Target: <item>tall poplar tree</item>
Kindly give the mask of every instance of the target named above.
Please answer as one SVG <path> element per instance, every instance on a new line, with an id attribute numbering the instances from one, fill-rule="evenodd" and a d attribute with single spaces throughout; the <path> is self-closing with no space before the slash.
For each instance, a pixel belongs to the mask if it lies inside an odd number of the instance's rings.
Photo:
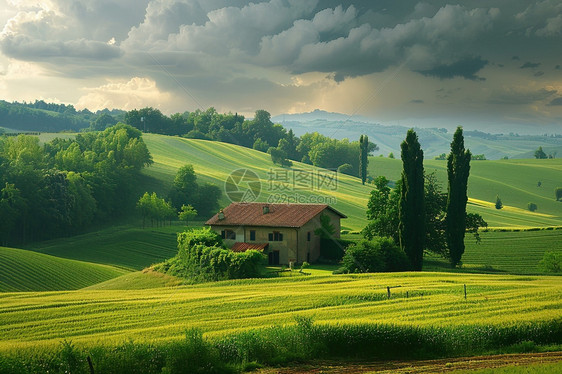
<path id="1" fill-rule="evenodd" d="M 413 129 L 409 129 L 406 138 L 401 145 L 401 155 L 403 163 L 402 177 L 400 181 L 401 185 L 401 192 L 399 208 L 399 231 L 400 245 L 408 257 L 412 266 L 412 269 L 418 271 L 422 269 L 424 243 L 425 235 L 425 216 L 424 183 L 423 153 L 417 135 Z"/>
<path id="2" fill-rule="evenodd" d="M 451 145 L 451 152 L 448 156 L 448 193 L 446 223 L 446 235 L 450 258 L 451 266 L 454 267 L 458 265 L 465 250 L 464 239 L 466 228 L 466 220 L 467 188 L 470 166 L 471 154 L 469 150 L 465 150 L 463 132 L 462 128 L 458 127 L 454 135 Z"/>
<path id="3" fill-rule="evenodd" d="M 359 158 L 360 156 L 359 163 L 359 174 L 363 185 L 365 184 L 367 177 L 368 156 L 369 150 L 369 143 L 367 135 L 361 135 L 359 141 L 360 151 Z"/>

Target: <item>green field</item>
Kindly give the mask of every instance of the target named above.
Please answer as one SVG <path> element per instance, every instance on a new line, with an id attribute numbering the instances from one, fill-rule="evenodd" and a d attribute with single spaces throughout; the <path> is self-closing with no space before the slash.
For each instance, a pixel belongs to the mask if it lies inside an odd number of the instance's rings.
<path id="1" fill-rule="evenodd" d="M 66 259 L 19 249 L 0 247 L 0 292 L 25 291 L 40 291 L 73 290 L 78 289 L 102 282 L 122 275 L 126 271 L 115 267 Z"/>
<path id="2" fill-rule="evenodd" d="M 306 199 L 318 196 L 322 199 L 329 198 L 335 198 L 334 207 L 350 217 L 342 221 L 342 227 L 354 230 L 360 230 L 365 224 L 365 212 L 368 197 L 371 187 L 361 185 L 359 178 L 338 174 L 337 191 L 329 188 L 312 189 L 308 188 L 293 189 L 292 184 L 293 179 L 290 173 L 288 177 L 290 186 L 281 183 L 281 177 L 275 177 L 276 181 L 271 181 L 274 177 L 267 173 L 287 170 L 273 164 L 269 155 L 265 153 L 231 144 L 175 137 L 171 137 L 149 134 L 145 134 L 143 138 L 153 157 L 155 163 L 144 171 L 149 178 L 149 185 L 157 192 L 166 194 L 178 168 L 186 164 L 192 164 L 199 180 L 216 184 L 222 189 L 227 178 L 233 171 L 243 168 L 253 170 L 261 180 L 261 193 L 258 201 L 264 201 L 284 203 L 282 194 L 292 196 L 299 195 Z M 308 175 L 316 175 L 323 170 L 309 165 L 294 162 L 293 169 L 302 169 L 307 171 Z M 223 193 L 222 206 L 227 206 L 230 202 Z"/>
<path id="3" fill-rule="evenodd" d="M 137 226 L 119 226 L 72 237 L 56 239 L 33 244 L 25 247 L 27 249 L 58 257 L 115 266 L 131 271 L 136 270 L 141 270 L 150 265 L 157 263 L 174 256 L 177 251 L 176 233 L 184 230 L 185 226 L 174 225 L 169 227 L 143 229 Z"/>
<path id="4" fill-rule="evenodd" d="M 554 189 L 562 185 L 562 159 L 541 160 L 528 159 L 522 160 L 472 161 L 469 183 L 469 211 L 481 214 L 491 227 L 521 228 L 562 226 L 562 204 L 554 200 Z M 211 182 L 222 188 L 227 177 L 234 169 L 245 168 L 254 170 L 262 180 L 262 191 L 259 201 L 266 201 L 277 192 L 270 186 L 278 186 L 277 183 L 270 184 L 268 173 L 273 169 L 278 169 L 267 154 L 250 149 L 224 143 L 147 134 L 144 139 L 155 161 L 154 165 L 145 170 L 148 186 L 157 192 L 164 194 L 168 191 L 177 169 L 187 163 L 192 164 L 201 181 Z M 308 196 L 336 197 L 334 207 L 350 217 L 341 223 L 345 229 L 360 230 L 365 224 L 365 212 L 370 186 L 362 186 L 359 179 L 339 174 L 337 191 L 322 189 L 318 191 L 287 191 L 288 195 L 298 194 Z M 384 175 L 393 182 L 401 176 L 401 160 L 377 157 L 370 157 L 369 172 L 371 176 Z M 427 172 L 435 172 L 444 189 L 446 189 L 446 161 L 426 160 L 425 167 Z M 292 169 L 320 170 L 311 166 L 295 162 Z M 494 206 L 496 195 L 501 196 L 504 208 L 498 211 Z M 534 212 L 527 211 L 527 205 L 530 201 L 538 205 L 538 210 Z M 223 195 L 222 205 L 227 205 L 230 201 Z M 536 186 L 540 180 L 541 187 Z"/>
<path id="5" fill-rule="evenodd" d="M 290 189 L 279 191 L 280 183 L 270 181 L 271 170 L 283 170 L 272 163 L 269 154 L 226 143 L 149 134 L 144 134 L 143 138 L 153 157 L 155 163 L 144 171 L 145 177 L 137 192 L 140 196 L 144 191 L 155 192 L 164 196 L 168 194 L 175 174 L 180 167 L 186 164 L 192 164 L 200 181 L 212 183 L 223 189 L 226 178 L 232 171 L 242 168 L 254 170 L 261 179 L 262 187 L 259 201 L 284 202 L 275 199 L 290 196 L 334 198 L 333 206 L 348 216 L 342 223 L 343 228 L 358 231 L 364 227 L 366 205 L 371 187 L 361 185 L 358 178 L 339 174 L 337 191 L 326 188 L 316 190 Z M 562 158 L 545 160 L 523 159 L 472 161 L 468 190 L 469 200 L 468 211 L 481 214 L 491 227 L 506 228 L 562 227 L 562 203 L 554 200 L 554 189 L 562 186 Z M 369 157 L 369 175 L 373 177 L 383 175 L 393 182 L 399 179 L 402 167 L 401 160 L 382 157 Z M 447 178 L 446 161 L 425 160 L 426 172 L 434 172 L 445 191 Z M 323 170 L 294 161 L 293 169 L 302 169 L 314 173 Z M 496 195 L 501 197 L 504 208 L 497 211 L 494 206 Z M 41 134 L 40 139 L 44 141 L 52 140 L 57 134 Z M 528 211 L 527 204 L 533 202 L 539 207 L 536 212 Z M 231 201 L 223 194 L 220 206 L 227 206 Z M 72 134 L 62 134 L 64 138 Z"/>
<path id="6" fill-rule="evenodd" d="M 560 317 L 559 311 L 562 306 L 562 290 L 560 277 L 449 274 L 424 272 L 387 274 L 323 276 L 230 281 L 198 285 L 139 290 L 87 290 L 43 293 L 1 293 L 0 316 L 3 328 L 0 333 L 0 350 L 11 350 L 29 346 L 46 346 L 57 344 L 64 338 L 80 345 L 109 344 L 133 339 L 137 341 L 154 341 L 180 338 L 186 328 L 196 327 L 212 336 L 253 328 L 294 323 L 294 316 L 313 316 L 317 323 L 375 323 L 424 326 L 501 325 L 551 320 Z M 391 299 L 387 300 L 387 286 L 393 287 Z M 468 297 L 464 299 L 463 284 L 467 285 Z"/>
<path id="7" fill-rule="evenodd" d="M 562 226 L 562 202 L 555 202 L 554 193 L 555 188 L 562 186 L 562 159 L 550 159 L 546 160 L 527 159 L 521 160 L 472 161 L 468 186 L 469 205 L 467 211 L 481 214 L 491 227 L 523 228 L 538 227 Z M 369 175 L 374 176 L 384 175 L 391 181 L 399 180 L 402 166 L 401 160 L 376 157 L 371 157 L 369 164 Z M 426 172 L 434 172 L 445 191 L 447 186 L 447 161 L 426 160 L 424 164 Z M 495 209 L 496 194 L 501 197 L 504 208 L 500 210 Z M 526 209 L 529 202 L 536 203 L 539 209 L 535 212 L 531 212 Z M 541 187 L 536 186 L 540 180 Z"/>

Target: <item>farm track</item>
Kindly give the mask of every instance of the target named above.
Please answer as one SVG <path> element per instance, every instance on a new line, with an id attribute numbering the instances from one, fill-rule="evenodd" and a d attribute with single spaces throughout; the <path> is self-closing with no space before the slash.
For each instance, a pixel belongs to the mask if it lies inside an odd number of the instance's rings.
<path id="1" fill-rule="evenodd" d="M 433 360 L 405 361 L 389 361 L 359 362 L 321 361 L 284 368 L 269 368 L 258 371 L 259 374 L 290 374 L 319 373 L 340 374 L 363 373 L 407 373 L 411 374 L 426 373 L 441 373 L 465 370 L 495 369 L 508 366 L 525 366 L 539 364 L 549 364 L 560 363 L 562 371 L 562 352 L 515 354 L 509 354 L 441 359 Z"/>

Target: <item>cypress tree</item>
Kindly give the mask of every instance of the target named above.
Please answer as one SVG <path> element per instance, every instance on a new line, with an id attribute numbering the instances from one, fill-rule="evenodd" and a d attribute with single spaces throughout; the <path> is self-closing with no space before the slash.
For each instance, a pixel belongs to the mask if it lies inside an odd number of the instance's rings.
<path id="1" fill-rule="evenodd" d="M 419 143 L 417 135 L 413 129 L 409 129 L 406 138 L 401 145 L 401 155 L 403 163 L 403 168 L 402 177 L 400 181 L 401 187 L 401 192 L 399 208 L 399 230 L 400 246 L 404 250 L 410 261 L 413 270 L 418 271 L 422 269 L 424 243 L 425 235 L 425 216 L 424 183 L 423 152 Z"/>
<path id="2" fill-rule="evenodd" d="M 466 228 L 466 220 L 467 188 L 470 166 L 471 154 L 469 150 L 465 150 L 463 132 L 462 128 L 458 127 L 454 135 L 451 145 L 451 152 L 448 156 L 448 193 L 446 223 L 446 235 L 450 258 L 451 266 L 454 267 L 458 265 L 465 250 L 464 239 Z"/>
<path id="3" fill-rule="evenodd" d="M 365 184 L 367 176 L 368 156 L 368 135 L 361 135 L 359 141 L 360 154 L 359 155 L 359 175 L 361 179 L 363 185 Z"/>

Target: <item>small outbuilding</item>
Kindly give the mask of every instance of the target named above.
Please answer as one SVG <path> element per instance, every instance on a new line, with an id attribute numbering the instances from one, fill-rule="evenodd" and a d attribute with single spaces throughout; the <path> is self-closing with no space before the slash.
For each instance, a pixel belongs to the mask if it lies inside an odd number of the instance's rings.
<path id="1" fill-rule="evenodd" d="M 256 203 L 232 203 L 211 218 L 205 223 L 222 237 L 227 246 L 238 252 L 253 249 L 261 250 L 268 255 L 269 265 L 309 262 L 315 262 L 320 256 L 320 238 L 313 232 L 321 226 L 320 216 L 324 215 L 328 216 L 335 230 L 334 236 L 338 239 L 341 228 L 340 220 L 348 217 L 326 204 L 278 204 Z"/>

